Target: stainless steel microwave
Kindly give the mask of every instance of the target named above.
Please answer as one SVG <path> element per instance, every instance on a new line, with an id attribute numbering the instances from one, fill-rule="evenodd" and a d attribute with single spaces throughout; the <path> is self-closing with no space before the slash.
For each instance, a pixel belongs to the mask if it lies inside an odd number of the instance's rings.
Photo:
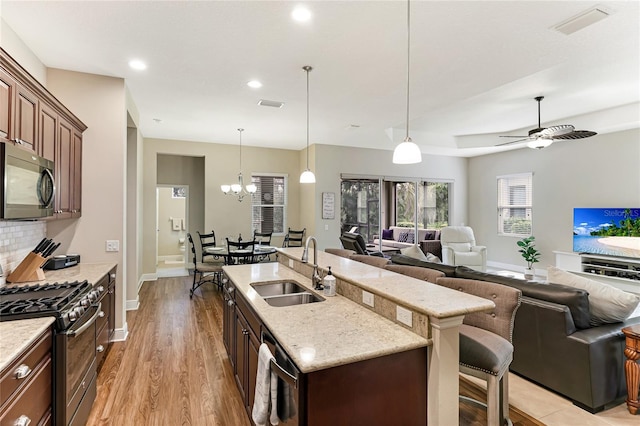
<path id="1" fill-rule="evenodd" d="M 35 219 L 53 216 L 55 187 L 54 176 L 54 163 L 33 153 L 5 142 L 0 144 L 0 172 L 3 178 L 2 186 L 0 190 L 0 199 L 2 203 L 0 214 L 1 219 Z"/>

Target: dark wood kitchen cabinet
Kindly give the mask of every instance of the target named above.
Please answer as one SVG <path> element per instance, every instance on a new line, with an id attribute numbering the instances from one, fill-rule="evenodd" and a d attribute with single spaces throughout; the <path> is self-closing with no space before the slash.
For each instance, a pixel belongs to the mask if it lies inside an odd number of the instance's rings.
<path id="1" fill-rule="evenodd" d="M 98 301 L 101 305 L 101 309 L 96 324 L 96 365 L 99 372 L 106 355 L 112 344 L 115 330 L 115 295 L 116 273 L 115 266 L 111 271 L 101 278 L 94 286 L 95 290 L 102 286 L 103 289 L 101 297 Z"/>
<path id="2" fill-rule="evenodd" d="M 0 373 L 0 425 L 8 425 L 27 424 L 42 425 L 51 424 L 52 402 L 52 349 L 53 337 L 50 328 L 35 339 L 34 343 L 30 346 Z"/>
<path id="3" fill-rule="evenodd" d="M 55 162 L 54 177 L 56 181 L 55 206 L 53 219 L 77 218 L 81 216 L 82 186 L 82 134 L 87 127 L 43 86 L 16 62 L 0 47 L 0 141 L 14 144 Z"/>

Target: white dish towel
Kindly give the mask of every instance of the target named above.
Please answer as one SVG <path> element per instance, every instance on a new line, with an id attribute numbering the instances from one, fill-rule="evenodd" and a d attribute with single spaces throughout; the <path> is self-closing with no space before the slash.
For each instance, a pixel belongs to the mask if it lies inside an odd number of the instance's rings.
<path id="1" fill-rule="evenodd" d="M 270 367 L 271 361 L 274 358 L 267 345 L 262 343 L 259 349 L 257 373 L 254 402 L 252 413 L 252 418 L 256 426 L 266 426 L 268 419 L 272 425 L 278 425 L 279 421 L 277 414 L 277 376 L 272 372 Z"/>

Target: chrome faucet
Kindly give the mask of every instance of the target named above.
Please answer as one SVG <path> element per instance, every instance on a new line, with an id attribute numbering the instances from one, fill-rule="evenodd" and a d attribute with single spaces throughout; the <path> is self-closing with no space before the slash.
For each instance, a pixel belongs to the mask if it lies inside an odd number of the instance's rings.
<path id="1" fill-rule="evenodd" d="M 312 279 L 314 286 L 314 290 L 323 290 L 322 281 L 322 276 L 319 274 L 317 262 L 317 242 L 315 238 L 311 236 L 307 238 L 301 259 L 302 263 L 308 263 L 308 250 L 310 242 L 313 241 L 313 268 Z"/>

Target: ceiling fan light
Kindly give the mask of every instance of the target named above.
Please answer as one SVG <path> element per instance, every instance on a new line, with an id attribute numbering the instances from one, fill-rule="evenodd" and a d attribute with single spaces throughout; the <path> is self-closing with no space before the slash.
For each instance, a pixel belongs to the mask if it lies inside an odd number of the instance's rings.
<path id="1" fill-rule="evenodd" d="M 393 154 L 393 164 L 411 164 L 420 163 L 422 160 L 422 155 L 420 149 L 416 144 L 412 142 L 410 138 L 408 138 L 398 145 L 396 147 Z"/>
<path id="2" fill-rule="evenodd" d="M 528 142 L 527 145 L 529 148 L 536 149 L 541 149 L 545 148 L 549 146 L 554 142 L 552 141 L 554 140 L 550 139 L 539 138 Z"/>
<path id="3" fill-rule="evenodd" d="M 314 174 L 311 170 L 307 169 L 300 175 L 300 183 L 315 183 L 316 179 Z"/>

